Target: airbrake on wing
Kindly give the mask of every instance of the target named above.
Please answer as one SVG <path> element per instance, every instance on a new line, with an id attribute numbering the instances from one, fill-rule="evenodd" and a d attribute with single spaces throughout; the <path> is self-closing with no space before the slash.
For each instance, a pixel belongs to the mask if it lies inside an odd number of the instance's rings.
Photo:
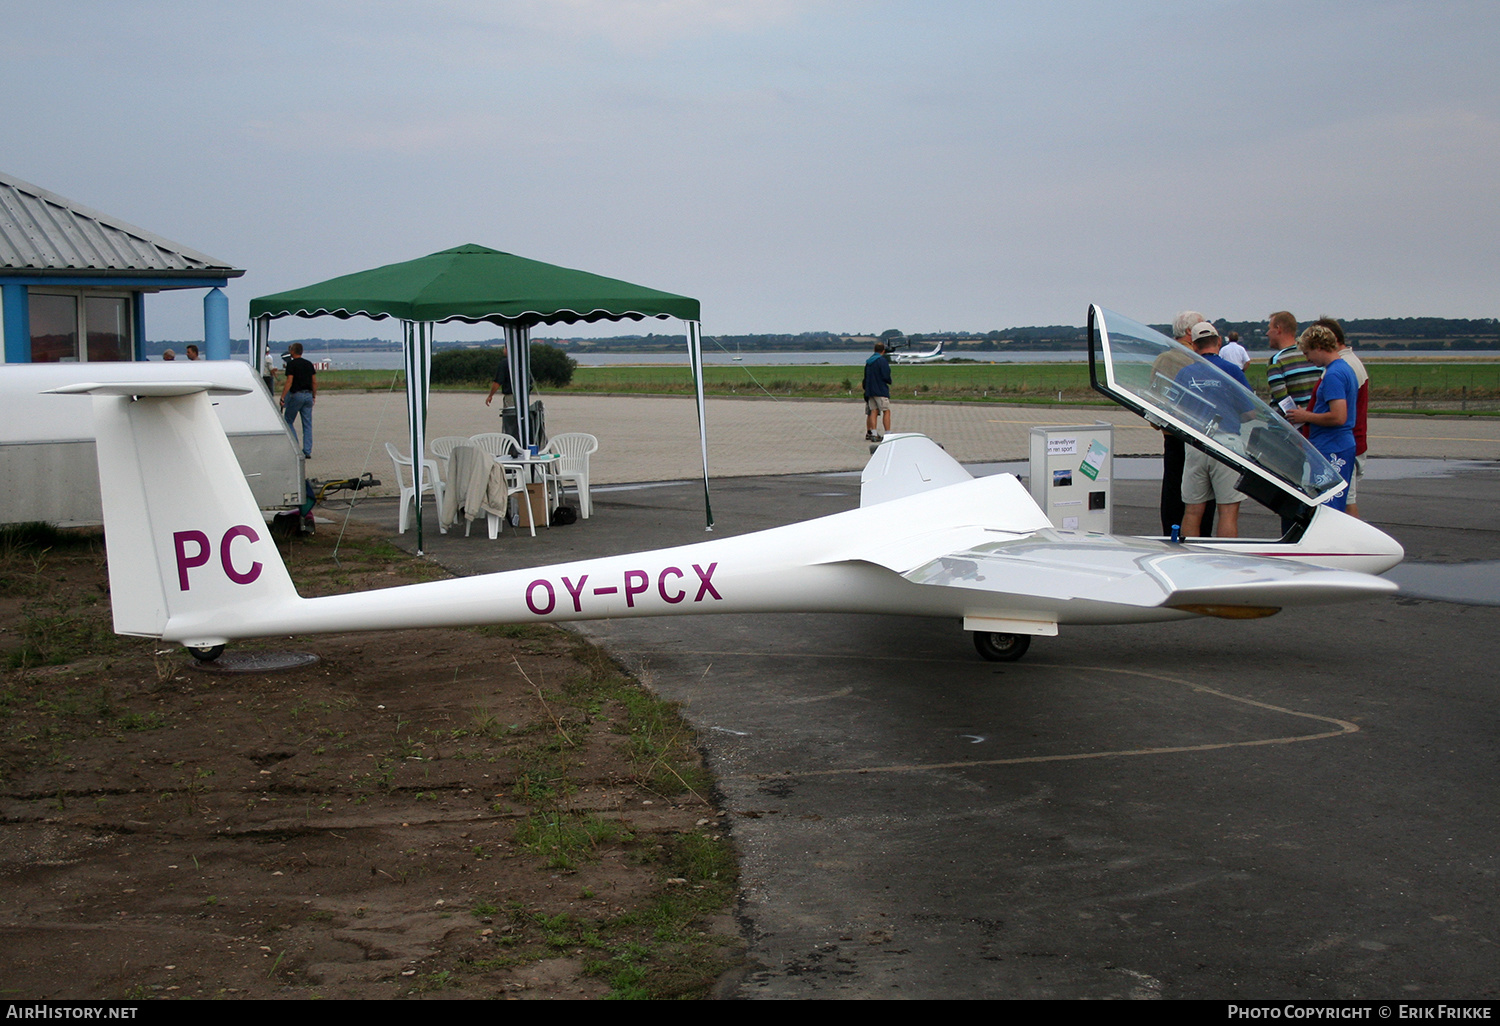
<path id="1" fill-rule="evenodd" d="M 1285 606 L 1312 605 L 1392 593 L 1396 586 L 1373 575 L 1399 563 L 1402 548 L 1381 531 L 1320 505 L 1336 488 L 1323 457 L 1280 440 L 1272 420 L 1251 424 L 1248 437 L 1195 440 L 1302 506 L 1295 534 L 1276 541 L 1183 543 L 1056 531 L 1012 474 L 976 479 L 931 440 L 919 435 L 889 435 L 864 470 L 859 509 L 756 533 L 672 548 L 356 594 L 304 599 L 296 593 L 207 397 L 212 383 L 153 380 L 145 367 L 141 381 L 69 386 L 93 396 L 115 630 L 180 643 L 209 659 L 231 640 L 274 635 L 729 612 L 867 612 L 943 617 L 961 621 L 987 659 L 1018 659 L 1034 635 L 1055 635 L 1062 624 L 1144 623 L 1206 615 L 1232 618 L 1268 615 Z M 1132 355 L 1115 379 L 1130 385 L 1133 405 L 1192 438 L 1192 418 L 1152 392 L 1151 364 L 1161 350 L 1139 325 L 1106 334 L 1101 310 L 1098 337 L 1103 361 Z M 1259 468 L 1258 458 L 1275 460 L 1275 472 Z"/>

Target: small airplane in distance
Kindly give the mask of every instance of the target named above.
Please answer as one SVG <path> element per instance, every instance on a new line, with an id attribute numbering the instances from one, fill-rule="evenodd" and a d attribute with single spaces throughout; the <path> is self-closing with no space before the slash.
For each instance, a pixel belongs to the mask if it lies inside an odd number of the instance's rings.
<path id="1" fill-rule="evenodd" d="M 1294 527 L 1281 539 L 1195 539 L 1190 542 L 1057 531 L 1013 475 L 974 478 L 934 442 L 917 434 L 887 435 L 862 473 L 860 508 L 761 532 L 658 550 L 347 595 L 303 599 L 297 594 L 210 403 L 211 392 L 251 390 L 208 377 L 215 365 L 116 366 L 96 381 L 53 390 L 92 395 L 116 632 L 183 644 L 199 659 L 214 659 L 229 641 L 256 637 L 421 627 L 743 612 L 867 612 L 951 618 L 971 632 L 980 655 L 993 660 L 1019 659 L 1034 636 L 1056 635 L 1061 625 L 1143 623 L 1206 616 L 1234 619 L 1268 616 L 1284 608 L 1394 594 L 1396 585 L 1375 576 L 1401 561 L 1402 547 L 1378 529 L 1323 505 L 1345 486 L 1335 469 L 1271 408 L 1242 389 L 1230 417 L 1176 383 L 1182 367 L 1206 361 L 1149 328 L 1094 307 L 1090 311 L 1091 372 L 1098 389 L 1241 471 L 1239 488 L 1292 519 Z"/>
<path id="2" fill-rule="evenodd" d="M 924 353 L 897 352 L 890 355 L 891 362 L 898 364 L 917 364 L 939 360 L 943 355 L 944 343 L 940 342 L 935 349 Z"/>

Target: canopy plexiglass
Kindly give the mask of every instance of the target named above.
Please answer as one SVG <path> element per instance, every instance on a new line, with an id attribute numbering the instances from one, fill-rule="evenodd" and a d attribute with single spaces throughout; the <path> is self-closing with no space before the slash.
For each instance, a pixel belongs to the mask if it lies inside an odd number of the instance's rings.
<path id="1" fill-rule="evenodd" d="M 1237 469 L 1254 475 L 1305 504 L 1316 506 L 1341 491 L 1345 483 L 1331 464 L 1277 411 L 1193 351 L 1152 328 L 1094 305 L 1090 310 L 1090 366 L 1095 388 L 1158 425 L 1170 429 Z M 1206 377 L 1221 379 L 1212 391 L 1198 385 Z"/>

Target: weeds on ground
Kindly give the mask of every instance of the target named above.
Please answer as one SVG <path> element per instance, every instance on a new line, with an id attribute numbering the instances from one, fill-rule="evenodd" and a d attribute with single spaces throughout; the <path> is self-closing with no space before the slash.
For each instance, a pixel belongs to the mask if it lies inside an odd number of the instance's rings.
<path id="1" fill-rule="evenodd" d="M 41 523 L 0 526 L 0 596 L 21 599 L 20 618 L 16 631 L 17 641 L 2 654 L 5 669 L 24 669 L 65 664 L 86 656 L 97 656 L 122 651 L 131 643 L 114 636 L 107 597 L 108 585 L 98 561 L 103 539 L 97 531 L 61 530 Z M 89 577 L 87 588 L 57 588 L 59 578 Z"/>
<path id="2" fill-rule="evenodd" d="M 556 915 L 519 908 L 501 894 L 474 899 L 473 916 L 501 924 L 494 957 L 440 966 L 411 984 L 415 994 L 459 987 L 470 973 L 567 955 L 582 958 L 588 975 L 607 982 L 613 997 L 677 997 L 705 993 L 735 958 L 734 940 L 705 930 L 704 919 L 726 913 L 733 899 L 735 874 L 732 850 L 713 825 L 681 834 L 637 831 L 619 812 L 576 807 L 598 782 L 579 775 L 586 751 L 614 745 L 649 800 L 703 801 L 712 786 L 679 707 L 655 697 L 598 648 L 549 624 L 475 628 L 536 665 L 568 667 L 548 678 L 531 668 L 532 710 L 497 713 L 481 698 L 446 723 L 425 725 L 396 714 L 360 716 L 356 699 L 298 683 L 244 696 L 242 708 L 266 725 L 267 774 L 283 751 L 350 761 L 336 774 L 320 763 L 235 803 L 276 805 L 294 792 L 317 793 L 317 809 L 307 800 L 302 814 L 311 818 L 341 800 L 351 806 L 389 801 L 447 800 L 426 775 L 439 759 L 484 759 L 497 813 L 516 817 L 513 833 L 464 849 L 476 861 L 515 857 L 549 875 L 585 874 L 606 855 L 640 867 L 657 880 L 647 895 L 606 901 L 580 885 L 584 911 Z M 148 641 L 113 635 L 99 534 L 35 528 L 0 531 L 0 594 L 24 613 L 0 642 L 0 779 L 32 764 L 63 761 L 71 739 L 171 729 L 181 722 L 201 682 L 177 676 L 182 656 Z M 290 542 L 287 561 L 301 592 L 308 595 L 439 577 L 441 569 L 367 536 L 345 538 L 335 562 L 331 533 Z M 224 803 L 224 774 L 194 763 L 174 763 L 158 787 L 158 808 L 176 804 L 202 812 Z M 421 868 L 385 874 L 402 882 Z M 272 977 L 291 971 L 278 956 Z M 204 908 L 217 907 L 222 898 L 207 895 Z M 176 705 L 162 701 L 163 690 L 176 695 Z"/>
<path id="3" fill-rule="evenodd" d="M 580 862 L 596 859 L 600 848 L 608 844 L 632 840 L 634 836 L 627 826 L 618 821 L 602 819 L 590 814 L 553 811 L 530 815 L 517 826 L 513 839 L 516 846 L 539 858 L 546 869 L 573 870 Z"/>
<path id="4" fill-rule="evenodd" d="M 585 974 L 608 983 L 611 997 L 623 999 L 689 997 L 706 995 L 732 962 L 734 941 L 704 928 L 706 918 L 726 913 L 732 903 L 738 878 L 733 851 L 712 817 L 705 828 L 667 836 L 638 834 L 626 819 L 568 807 L 585 782 L 572 779 L 578 747 L 587 740 L 591 723 L 608 721 L 639 785 L 659 799 L 704 800 L 713 786 L 678 705 L 659 699 L 627 674 L 600 648 L 549 626 L 517 629 L 509 636 L 548 646 L 567 639 L 577 671 L 558 686 L 531 679 L 541 717 L 529 730 L 505 729 L 481 709 L 470 716 L 478 734 L 495 738 L 517 762 L 511 797 L 530 810 L 518 821 L 511 839 L 517 854 L 535 861 L 541 872 L 572 874 L 612 853 L 654 873 L 657 883 L 651 894 L 621 910 L 550 915 L 490 899 L 479 899 L 471 911 L 484 922 L 504 919 L 497 956 L 472 960 L 464 969 L 478 973 L 566 955 L 584 958 Z M 594 892 L 583 887 L 581 897 L 592 902 Z"/>

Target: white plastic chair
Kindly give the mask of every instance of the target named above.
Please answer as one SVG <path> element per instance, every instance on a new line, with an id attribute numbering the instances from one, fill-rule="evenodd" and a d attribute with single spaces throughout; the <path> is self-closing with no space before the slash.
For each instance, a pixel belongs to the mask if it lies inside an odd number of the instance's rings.
<path id="1" fill-rule="evenodd" d="M 467 441 L 493 456 L 500 457 L 518 455 L 524 451 L 518 440 L 513 436 L 506 433 L 486 433 L 473 436 Z"/>
<path id="2" fill-rule="evenodd" d="M 527 451 L 514 436 L 507 433 L 487 433 L 473 436 L 469 441 L 494 457 L 503 458 L 524 455 Z M 509 465 L 506 469 L 507 492 L 525 492 L 526 472 L 520 467 Z M 535 535 L 535 523 L 529 525 L 533 536 Z M 550 498 L 551 481 L 548 481 L 548 494 Z"/>
<path id="3" fill-rule="evenodd" d="M 430 441 L 429 448 L 437 462 L 441 473 L 441 479 L 445 487 L 451 489 L 453 484 L 452 477 L 451 452 L 456 445 L 467 445 L 471 443 L 467 437 L 453 436 L 441 436 Z"/>
<path id="4" fill-rule="evenodd" d="M 502 465 L 508 502 L 511 496 L 520 496 L 519 502 L 527 504 L 528 513 L 527 519 L 531 537 L 536 535 L 534 518 L 530 514 L 530 498 L 523 467 L 519 465 Z M 497 518 L 491 515 L 489 525 L 491 540 L 496 539 L 498 531 Z M 504 518 L 498 518 L 502 524 Z"/>
<path id="5" fill-rule="evenodd" d="M 511 497 L 518 494 L 525 500 L 527 493 L 527 487 L 523 477 L 522 468 L 518 465 L 507 466 L 502 464 L 500 468 L 504 477 L 507 506 Z M 503 529 L 505 517 L 492 512 L 486 512 L 488 534 L 489 540 L 495 540 Z M 473 521 L 466 519 L 465 536 L 469 536 Z M 535 524 L 530 524 L 530 535 L 535 538 Z"/>
<path id="6" fill-rule="evenodd" d="M 400 492 L 399 532 L 404 534 L 408 527 L 410 518 L 409 510 L 414 502 L 420 502 L 422 494 L 433 493 L 441 510 L 443 504 L 444 486 L 436 460 L 424 459 L 422 463 L 422 479 L 418 488 L 411 458 L 402 454 L 392 443 L 386 442 L 385 447 L 393 463 Z M 446 529 L 440 525 L 440 533 L 446 533 Z M 408 483 L 409 477 L 413 483 Z"/>
<path id="7" fill-rule="evenodd" d="M 589 456 L 598 451 L 599 445 L 596 437 L 588 433 L 561 433 L 552 437 L 544 451 L 558 454 L 560 459 L 544 468 L 543 475 L 557 485 L 560 499 L 564 481 L 572 481 L 578 492 L 581 518 L 587 519 L 591 512 L 591 502 L 589 492 Z"/>

